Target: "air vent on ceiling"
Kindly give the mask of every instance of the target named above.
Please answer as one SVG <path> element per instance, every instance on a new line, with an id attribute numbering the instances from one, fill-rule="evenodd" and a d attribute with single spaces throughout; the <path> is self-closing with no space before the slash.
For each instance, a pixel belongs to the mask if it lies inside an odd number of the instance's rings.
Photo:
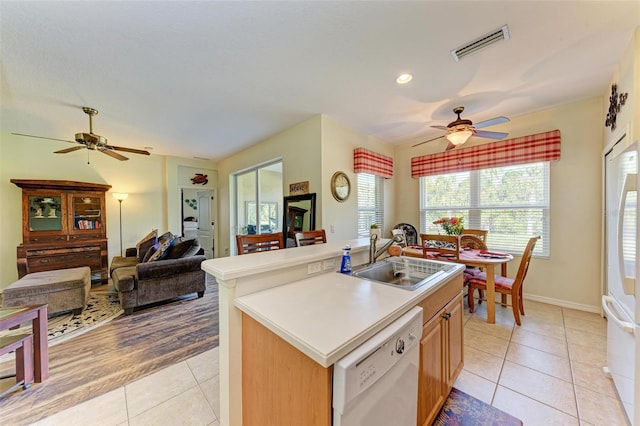
<path id="1" fill-rule="evenodd" d="M 497 30 L 484 35 L 456 49 L 451 51 L 451 53 L 456 62 L 462 58 L 470 54 L 502 40 L 509 40 L 509 34 L 507 25 L 506 25 Z"/>

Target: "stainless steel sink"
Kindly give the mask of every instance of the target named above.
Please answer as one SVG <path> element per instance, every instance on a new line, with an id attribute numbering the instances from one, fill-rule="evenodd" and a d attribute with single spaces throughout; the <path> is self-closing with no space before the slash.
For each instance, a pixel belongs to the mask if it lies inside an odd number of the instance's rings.
<path id="1" fill-rule="evenodd" d="M 456 265 L 432 261 L 424 259 L 397 257 L 393 257 L 372 264 L 368 264 L 357 267 L 352 271 L 352 275 L 361 278 L 400 288 L 408 290 L 414 290 L 428 283 L 436 283 L 456 270 Z"/>

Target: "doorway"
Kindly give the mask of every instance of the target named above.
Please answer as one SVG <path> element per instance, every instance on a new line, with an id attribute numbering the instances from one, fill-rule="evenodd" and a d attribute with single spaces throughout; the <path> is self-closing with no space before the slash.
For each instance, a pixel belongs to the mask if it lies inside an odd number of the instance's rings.
<path id="1" fill-rule="evenodd" d="M 215 194 L 213 190 L 206 190 L 187 188 L 183 188 L 181 192 L 182 204 L 182 234 L 185 239 L 197 239 L 204 252 L 205 256 L 209 259 L 214 258 L 214 240 L 215 222 L 212 212 L 215 211 Z"/>

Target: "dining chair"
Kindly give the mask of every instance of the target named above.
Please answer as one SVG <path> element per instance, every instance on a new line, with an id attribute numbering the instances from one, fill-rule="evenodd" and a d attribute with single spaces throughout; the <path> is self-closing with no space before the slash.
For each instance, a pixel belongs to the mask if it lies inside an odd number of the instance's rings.
<path id="1" fill-rule="evenodd" d="M 391 233 L 391 238 L 393 238 L 397 235 L 401 235 L 402 237 L 402 242 L 397 244 L 401 247 L 407 247 L 407 240 L 405 231 L 402 229 L 393 229 L 389 232 Z"/>
<path id="2" fill-rule="evenodd" d="M 488 230 L 478 229 L 467 229 L 465 228 L 462 233 L 463 236 L 468 235 L 474 236 L 478 238 L 479 238 L 486 243 L 487 238 Z"/>
<path id="3" fill-rule="evenodd" d="M 486 243 L 479 237 L 472 235 L 467 235 L 463 234 L 460 238 L 460 247 L 464 250 L 465 248 L 477 250 L 488 250 Z M 478 273 L 482 272 L 482 268 L 471 266 L 466 266 L 464 273 L 464 286 L 468 286 L 469 280 Z M 483 291 L 479 288 L 480 300 L 484 297 Z"/>
<path id="4" fill-rule="evenodd" d="M 245 235 L 247 234 L 236 235 L 237 249 L 238 256 L 239 255 L 279 249 L 284 249 L 283 237 L 282 233 L 267 233 L 265 234 L 259 234 Z"/>
<path id="5" fill-rule="evenodd" d="M 460 248 L 460 240 L 459 236 L 455 235 L 427 234 L 420 234 L 421 244 L 423 253 L 423 257 L 447 257 L 452 259 L 450 260 L 459 260 Z"/>
<path id="6" fill-rule="evenodd" d="M 516 277 L 514 278 L 505 277 L 500 275 L 495 275 L 495 291 L 503 295 L 511 295 L 511 305 L 516 323 L 520 326 L 521 322 L 520 316 L 525 314 L 523 306 L 522 289 L 523 285 L 530 263 L 535 245 L 541 236 L 533 236 L 528 242 L 523 254 Z M 482 272 L 475 275 L 469 279 L 468 303 L 470 312 L 474 312 L 474 298 L 473 293 L 475 289 L 486 290 L 486 273 Z M 502 306 L 509 306 L 503 298 Z"/>
<path id="7" fill-rule="evenodd" d="M 319 230 L 315 230 L 298 232 L 295 233 L 295 246 L 298 247 L 326 243 L 326 231 L 323 229 Z"/>

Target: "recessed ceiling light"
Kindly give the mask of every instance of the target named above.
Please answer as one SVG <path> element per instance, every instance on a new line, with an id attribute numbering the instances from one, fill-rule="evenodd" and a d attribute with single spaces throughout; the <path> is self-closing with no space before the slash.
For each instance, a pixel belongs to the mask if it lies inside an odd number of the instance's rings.
<path id="1" fill-rule="evenodd" d="M 405 73 L 406 74 L 401 74 L 401 75 L 397 77 L 396 82 L 399 84 L 404 84 L 408 83 L 412 80 L 413 76 L 411 74 Z"/>

